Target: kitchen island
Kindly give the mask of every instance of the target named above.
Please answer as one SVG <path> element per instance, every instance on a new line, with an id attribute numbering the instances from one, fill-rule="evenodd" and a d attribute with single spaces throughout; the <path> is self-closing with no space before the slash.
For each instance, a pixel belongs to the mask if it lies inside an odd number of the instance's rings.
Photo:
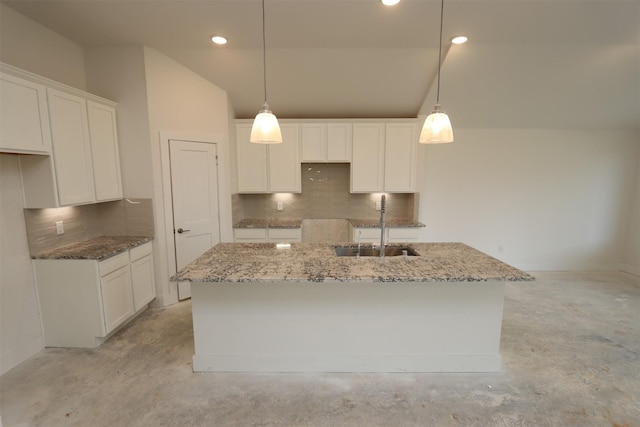
<path id="1" fill-rule="evenodd" d="M 321 244 L 297 243 L 281 248 L 269 243 L 244 244 L 236 243 L 220 243 L 175 275 L 173 281 L 191 281 L 195 349 L 193 371 L 310 372 L 499 372 L 501 365 L 499 350 L 505 281 L 533 281 L 530 275 L 461 243 L 413 243 L 408 245 L 416 256 L 379 257 L 337 257 L 335 246 L 357 246 L 352 244 Z"/>

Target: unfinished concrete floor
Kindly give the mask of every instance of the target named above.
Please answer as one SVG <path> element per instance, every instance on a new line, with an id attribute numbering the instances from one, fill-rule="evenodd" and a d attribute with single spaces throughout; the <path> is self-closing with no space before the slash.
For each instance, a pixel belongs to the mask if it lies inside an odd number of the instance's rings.
<path id="1" fill-rule="evenodd" d="M 162 309 L 150 309 L 98 349 L 46 349 L 0 377 L 0 407 L 3 426 L 94 426 L 367 426 L 640 426 L 640 277 L 618 272 L 536 273 L 536 282 L 507 284 L 502 337 L 503 372 L 495 374 L 192 374 L 191 359 L 193 348 L 189 301 Z"/>

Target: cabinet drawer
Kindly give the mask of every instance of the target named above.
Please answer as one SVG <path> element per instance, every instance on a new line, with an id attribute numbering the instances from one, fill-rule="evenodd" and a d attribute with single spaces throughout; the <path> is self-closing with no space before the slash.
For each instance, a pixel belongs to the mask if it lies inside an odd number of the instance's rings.
<path id="1" fill-rule="evenodd" d="M 301 239 L 301 229 L 299 228 L 290 229 L 284 228 L 276 228 L 272 229 L 268 229 L 268 233 L 269 239 Z"/>
<path id="2" fill-rule="evenodd" d="M 130 261 L 132 262 L 147 255 L 152 253 L 152 242 L 148 242 L 144 244 L 131 249 L 130 248 L 129 255 Z"/>
<path id="3" fill-rule="evenodd" d="M 267 235 L 267 229 L 249 228 L 239 228 L 234 230 L 234 237 L 240 239 L 266 239 Z"/>
<path id="4" fill-rule="evenodd" d="M 129 264 L 129 257 L 128 250 L 122 253 L 107 259 L 98 263 L 100 278 L 112 272 Z"/>
<path id="5" fill-rule="evenodd" d="M 420 236 L 420 232 L 419 228 L 388 228 L 389 235 L 389 239 L 399 241 L 414 241 L 418 240 Z"/>

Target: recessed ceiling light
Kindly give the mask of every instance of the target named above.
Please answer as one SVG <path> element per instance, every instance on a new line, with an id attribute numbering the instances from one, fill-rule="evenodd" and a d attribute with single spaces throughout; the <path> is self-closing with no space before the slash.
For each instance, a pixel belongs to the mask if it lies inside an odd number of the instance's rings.
<path id="1" fill-rule="evenodd" d="M 451 42 L 454 44 L 462 44 L 468 41 L 468 37 L 464 36 L 458 36 L 453 38 L 452 37 Z"/>
<path id="2" fill-rule="evenodd" d="M 388 6 L 392 6 L 397 4 L 401 1 L 399 0 L 381 0 L 384 5 Z"/>
<path id="3" fill-rule="evenodd" d="M 223 45 L 227 43 L 227 39 L 225 37 L 219 36 L 213 36 L 211 39 L 214 43 L 219 45 Z"/>

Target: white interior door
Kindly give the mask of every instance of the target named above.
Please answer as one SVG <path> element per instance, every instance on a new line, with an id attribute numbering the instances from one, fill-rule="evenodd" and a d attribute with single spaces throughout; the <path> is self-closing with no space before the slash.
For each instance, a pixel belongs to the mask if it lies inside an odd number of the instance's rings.
<path id="1" fill-rule="evenodd" d="M 172 196 L 174 223 L 174 233 L 177 271 L 179 271 L 210 248 L 220 242 L 219 212 L 216 144 L 174 140 L 169 140 L 170 154 Z M 178 283 L 178 299 L 190 298 L 190 287 L 188 283 Z"/>

